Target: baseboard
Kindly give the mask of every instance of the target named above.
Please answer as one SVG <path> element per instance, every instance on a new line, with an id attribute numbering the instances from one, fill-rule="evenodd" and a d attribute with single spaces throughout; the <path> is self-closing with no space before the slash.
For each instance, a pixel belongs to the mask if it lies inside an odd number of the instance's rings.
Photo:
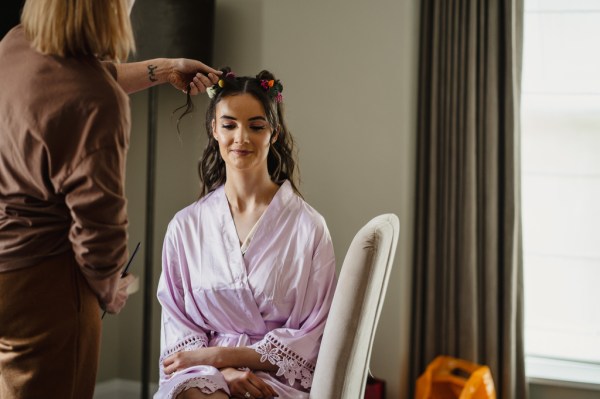
<path id="1" fill-rule="evenodd" d="M 141 382 L 133 380 L 117 379 L 112 379 L 107 381 L 101 382 L 96 384 L 94 399 L 139 399 L 141 395 Z M 154 393 L 158 389 L 158 385 L 153 383 L 154 384 L 150 384 L 150 392 Z"/>

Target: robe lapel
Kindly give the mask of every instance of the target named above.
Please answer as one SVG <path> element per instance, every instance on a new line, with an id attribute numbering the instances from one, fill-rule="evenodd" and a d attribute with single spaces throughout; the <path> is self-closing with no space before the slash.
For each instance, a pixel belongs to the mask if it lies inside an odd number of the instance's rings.
<path id="1" fill-rule="evenodd" d="M 245 265 L 240 248 L 239 241 L 229 204 L 224 191 L 224 186 L 222 186 L 218 189 L 219 201 L 218 200 L 221 228 L 223 235 L 223 240 L 226 244 L 227 254 L 229 265 L 235 275 L 241 278 L 243 284 L 248 285 L 247 271 Z"/>
<path id="2" fill-rule="evenodd" d="M 260 252 L 264 248 L 257 248 L 253 243 L 259 242 L 264 237 L 269 235 L 273 229 L 278 218 L 293 192 L 290 182 L 284 182 L 275 195 L 266 210 L 254 234 L 254 236 L 246 252 L 246 256 L 243 256 L 240 246 L 237 232 L 223 185 L 218 190 L 219 202 L 223 235 L 223 239 L 227 244 L 229 264 L 235 275 L 242 276 L 241 281 L 239 281 L 252 296 L 252 301 L 255 305 L 255 309 L 247 309 L 253 316 L 262 319 L 261 315 L 260 306 L 254 293 L 255 291 L 250 282 L 249 276 L 257 269 L 261 266 L 254 255 Z"/>
<path id="3" fill-rule="evenodd" d="M 280 215 L 282 209 L 287 201 L 290 193 L 294 193 L 287 179 L 278 190 L 261 218 L 260 222 L 248 247 L 246 253 L 244 260 L 246 266 L 247 274 L 250 275 L 254 269 L 256 265 L 251 262 L 252 256 L 253 253 L 260 252 L 263 248 L 256 248 L 256 244 L 252 244 L 260 241 L 262 237 L 268 236 L 272 231 L 276 222 Z"/>

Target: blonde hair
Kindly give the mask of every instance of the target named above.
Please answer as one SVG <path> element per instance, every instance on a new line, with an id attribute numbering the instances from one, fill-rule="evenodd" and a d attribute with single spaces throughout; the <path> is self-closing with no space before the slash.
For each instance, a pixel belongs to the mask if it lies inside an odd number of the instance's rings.
<path id="1" fill-rule="evenodd" d="M 21 21 L 27 37 L 31 42 L 34 48 L 44 54 L 63 56 L 94 56 L 103 60 L 126 61 L 130 51 L 135 51 L 135 44 L 129 15 L 128 0 L 26 0 L 21 17 Z"/>

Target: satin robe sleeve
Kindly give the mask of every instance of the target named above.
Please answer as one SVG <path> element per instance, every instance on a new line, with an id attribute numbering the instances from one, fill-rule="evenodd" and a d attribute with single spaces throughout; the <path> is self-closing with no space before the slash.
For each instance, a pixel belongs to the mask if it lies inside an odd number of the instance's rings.
<path id="1" fill-rule="evenodd" d="M 159 364 L 159 390 L 154 398 L 174 398 L 184 390 L 194 387 L 200 388 L 204 393 L 212 393 L 219 389 L 229 393 L 226 383 L 221 373 L 215 368 L 211 366 L 194 366 L 177 372 L 167 378 L 163 370 L 163 362 L 168 356 L 181 351 L 189 351 L 208 346 L 207 332 L 197 323 L 189 318 L 185 308 L 185 290 L 190 277 L 187 271 L 187 264 L 180 237 L 177 233 L 176 223 L 171 222 L 164 240 L 162 260 L 163 269 L 158 286 L 157 295 L 162 307 L 161 326 L 161 350 Z"/>
<path id="2" fill-rule="evenodd" d="M 334 293 L 336 284 L 334 251 L 331 238 L 323 221 L 321 236 L 316 239 L 317 244 L 312 253 L 312 257 L 305 267 L 309 267 L 305 295 L 295 306 L 287 322 L 282 327 L 269 331 L 262 340 L 250 346 L 261 355 L 261 362 L 267 361 L 278 366 L 277 376 L 283 376 L 290 386 L 299 384 L 307 390 L 311 385 L 322 336 Z"/>

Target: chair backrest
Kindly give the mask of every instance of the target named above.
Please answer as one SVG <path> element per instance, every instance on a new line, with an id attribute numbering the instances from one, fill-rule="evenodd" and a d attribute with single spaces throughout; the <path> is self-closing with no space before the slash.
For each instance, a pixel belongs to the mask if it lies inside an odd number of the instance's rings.
<path id="1" fill-rule="evenodd" d="M 399 232 L 399 220 L 395 214 L 385 214 L 374 218 L 357 233 L 350 246 L 343 263 L 323 337 L 314 375 L 310 398 L 317 399 L 333 399 L 364 398 L 373 341 L 383 302 L 396 249 Z"/>

